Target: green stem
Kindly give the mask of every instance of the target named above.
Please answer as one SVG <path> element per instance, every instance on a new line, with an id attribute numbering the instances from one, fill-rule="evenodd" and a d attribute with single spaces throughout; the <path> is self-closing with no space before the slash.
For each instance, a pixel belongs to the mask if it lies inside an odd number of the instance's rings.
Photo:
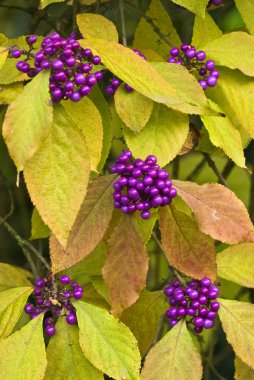
<path id="1" fill-rule="evenodd" d="M 122 42 L 124 46 L 127 46 L 127 42 L 126 27 L 124 11 L 124 0 L 119 0 L 119 6 L 121 21 L 122 37 Z"/>

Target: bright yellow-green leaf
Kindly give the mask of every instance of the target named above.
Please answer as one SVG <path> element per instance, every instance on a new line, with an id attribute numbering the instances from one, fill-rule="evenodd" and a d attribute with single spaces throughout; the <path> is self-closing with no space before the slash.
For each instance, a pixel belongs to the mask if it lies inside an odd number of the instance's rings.
<path id="1" fill-rule="evenodd" d="M 12 102 L 7 111 L 3 125 L 3 135 L 10 154 L 17 167 L 18 171 L 23 170 L 25 164 L 35 153 L 41 144 L 45 139 L 49 133 L 53 115 L 53 109 L 51 104 L 48 86 L 49 86 L 49 72 L 41 72 L 25 87 L 23 92 Z M 36 93 L 36 102 L 34 102 Z"/>
<path id="2" fill-rule="evenodd" d="M 170 109 L 163 105 L 158 104 L 154 104 L 154 108 L 150 119 L 146 125 L 138 135 L 124 127 L 124 134 L 128 147 L 132 151 L 134 156 L 145 159 L 148 154 L 154 154 L 158 159 L 159 165 L 163 167 L 164 166 L 174 159 L 181 149 L 187 137 L 189 128 L 189 122 L 187 116 L 176 111 Z"/>
<path id="3" fill-rule="evenodd" d="M 90 158 L 91 170 L 97 171 L 97 167 L 100 161 L 102 149 L 103 139 L 103 130 L 102 119 L 100 113 L 97 108 L 94 104 L 90 98 L 84 97 L 80 102 L 74 103 L 70 101 L 64 102 L 64 107 L 68 114 L 75 123 L 81 130 L 85 138 Z"/>
<path id="4" fill-rule="evenodd" d="M 208 3 L 208 0 L 171 0 L 175 3 L 179 5 L 184 7 L 184 8 L 188 9 L 199 16 L 204 19 L 205 17 L 205 13 L 206 7 Z"/>
<path id="5" fill-rule="evenodd" d="M 253 110 L 254 96 L 254 79 L 244 75 L 239 71 L 235 70 L 231 70 L 224 68 L 220 68 L 221 75 L 218 82 L 217 86 L 208 92 L 210 98 L 215 102 L 220 105 L 221 109 L 225 112 L 230 119 L 232 124 L 238 129 L 243 137 L 243 132 L 248 133 L 248 135 L 254 138 L 254 114 Z"/>
<path id="6" fill-rule="evenodd" d="M 26 164 L 24 171 L 25 178 L 29 193 L 34 204 L 37 208 L 44 222 L 48 225 L 59 241 L 65 247 L 69 234 L 78 212 L 81 204 L 86 193 L 89 177 L 89 170 L 90 166 L 87 146 L 82 132 L 76 127 L 64 109 L 59 105 L 54 112 L 54 118 L 49 135 L 32 159 Z"/>
<path id="7" fill-rule="evenodd" d="M 248 242 L 232 246 L 217 254 L 217 262 L 218 276 L 230 281 L 234 282 L 246 287 L 254 288 L 254 243 Z"/>
<path id="8" fill-rule="evenodd" d="M 66 249 L 64 250 L 63 248 L 53 236 L 51 239 L 50 245 L 51 249 L 51 258 L 53 270 L 56 272 L 66 269 L 79 262 L 89 255 L 95 249 L 102 239 L 107 229 L 110 222 L 113 210 L 113 206 L 112 195 L 114 190 L 113 187 L 113 183 L 117 177 L 113 176 L 101 176 L 89 183 L 87 194 L 81 207 L 69 237 Z"/>
<path id="9" fill-rule="evenodd" d="M 111 115 L 110 113 L 108 104 L 105 99 L 99 87 L 97 86 L 96 85 L 90 95 L 90 97 L 95 105 L 99 111 L 101 115 L 103 126 L 103 145 L 101 155 L 101 160 L 98 166 L 98 171 L 102 171 L 109 154 L 113 135 L 111 121 Z"/>
<path id="10" fill-rule="evenodd" d="M 9 289 L 5 291 L 0 293 L 0 337 L 1 339 L 5 338 L 10 335 L 14 327 L 18 321 L 20 316 L 22 312 L 27 299 L 32 291 L 32 287 L 20 287 L 18 288 Z"/>
<path id="11" fill-rule="evenodd" d="M 0 104 L 9 104 L 14 101 L 16 97 L 22 93 L 23 89 L 24 88 L 22 83 L 17 82 L 9 85 L 0 85 Z"/>
<path id="12" fill-rule="evenodd" d="M 201 47 L 205 44 L 215 39 L 220 38 L 223 34 L 219 28 L 216 24 L 214 20 L 209 14 L 210 13 L 206 13 L 206 15 L 205 19 L 203 19 L 199 17 L 195 17 L 195 20 L 193 30 L 192 45 L 193 45 L 197 48 Z"/>
<path id="13" fill-rule="evenodd" d="M 83 352 L 87 359 L 97 368 L 109 376 L 117 380 L 139 380 L 140 357 L 136 340 L 128 328 L 104 310 L 86 303 L 78 301 L 75 304 L 80 332 L 80 345 Z"/>
<path id="14" fill-rule="evenodd" d="M 116 110 L 119 116 L 129 129 L 130 128 L 133 132 L 140 132 L 144 128 L 148 121 L 151 115 L 153 108 L 153 101 L 147 97 L 141 94 L 136 91 L 130 93 L 125 90 L 123 84 L 116 92 L 114 97 Z"/>
<path id="15" fill-rule="evenodd" d="M 240 358 L 236 357 L 235 360 L 235 380 L 254 380 L 254 370 L 244 363 Z"/>
<path id="16" fill-rule="evenodd" d="M 53 3 L 59 3 L 65 1 L 63 0 L 41 0 L 40 5 L 40 6 L 42 9 Z"/>
<path id="17" fill-rule="evenodd" d="M 118 42 L 118 35 L 117 30 L 114 24 L 106 18 L 98 14 L 88 13 L 84 13 L 77 15 L 77 22 L 80 30 L 84 38 L 88 39 L 101 39 L 109 41 L 113 41 Z"/>
<path id="18" fill-rule="evenodd" d="M 254 35 L 254 25 L 253 21 L 254 17 L 254 12 L 253 1 L 251 0 L 235 0 L 235 3 L 241 15 L 246 26 L 250 33 Z"/>
<path id="19" fill-rule="evenodd" d="M 85 357 L 79 345 L 79 334 L 78 325 L 71 326 L 66 323 L 65 318 L 59 318 L 56 325 L 57 333 L 52 339 L 51 337 L 47 350 L 47 358 L 48 364 L 45 375 L 45 379 L 51 380 L 55 379 L 76 380 L 104 380 L 103 374 L 92 365 Z"/>
<path id="20" fill-rule="evenodd" d="M 239 69 L 245 74 L 250 76 L 254 76 L 254 36 L 248 34 L 244 32 L 233 32 L 226 34 L 219 38 L 205 44 L 204 49 L 209 57 L 215 60 L 217 65 L 225 66 L 232 69 Z"/>
<path id="21" fill-rule="evenodd" d="M 121 316 L 121 321 L 128 326 L 133 333 L 137 340 L 142 358 L 143 358 L 151 346 L 156 335 L 161 317 L 163 316 L 167 308 L 167 304 L 165 301 L 164 293 L 162 291 L 158 291 L 150 292 L 145 290 L 145 291 L 141 293 L 140 297 L 137 302 L 123 312 Z"/>
<path id="22" fill-rule="evenodd" d="M 243 150 L 243 146 L 240 133 L 232 123 L 230 119 L 226 115 L 225 117 L 217 116 L 203 116 L 201 118 L 203 122 L 205 127 L 208 131 L 211 142 L 217 147 L 222 148 L 226 155 L 230 158 L 239 166 L 245 168 L 245 159 Z M 223 113 L 223 110 L 218 106 L 214 104 L 214 108 L 217 108 L 218 112 Z"/>
<path id="23" fill-rule="evenodd" d="M 7 51 L 6 47 L 0 47 L 0 70 L 4 64 L 8 54 L 8 49 Z"/>
<path id="24" fill-rule="evenodd" d="M 154 29 L 154 28 L 148 20 L 152 20 L 153 23 L 160 31 L 170 42 L 176 46 L 180 46 L 181 41 L 166 10 L 164 8 L 160 0 L 152 0 L 148 9 L 146 13 L 146 18 L 142 17 L 138 26 L 136 30 L 133 44 L 135 48 L 139 48 L 144 55 L 143 49 L 150 49 L 156 52 L 165 59 L 168 57 L 171 47 Z"/>
<path id="25" fill-rule="evenodd" d="M 211 109 L 207 99 L 196 78 L 191 74 L 188 71 L 185 67 L 178 65 L 165 62 L 155 62 L 151 64 L 158 72 L 174 89 L 177 93 L 180 98 L 186 103 L 182 104 L 171 104 L 167 103 L 167 106 L 171 107 L 182 112 L 190 114 L 213 115 L 218 113 Z"/>
<path id="26" fill-rule="evenodd" d="M 113 41 L 107 41 L 100 39 L 93 39 L 93 41 L 80 40 L 80 44 L 84 47 L 89 47 L 93 50 L 94 54 L 98 54 L 101 58 L 105 66 L 114 74 L 142 94 L 157 102 L 164 103 L 168 103 L 174 105 L 184 103 L 178 96 L 170 84 L 166 82 L 154 68 L 147 62 L 130 49 Z"/>
<path id="27" fill-rule="evenodd" d="M 26 273 L 23 273 L 23 269 L 8 264 L 2 263 L 0 263 L 0 292 L 8 289 L 11 288 L 30 286 L 31 286 L 31 282 L 28 281 L 26 277 L 27 277 Z"/>
<path id="28" fill-rule="evenodd" d="M 0 360 L 0 371 L 2 379 L 7 380 L 31 380 L 29 379 L 43 380 L 47 364 L 44 340 L 43 335 L 42 322 L 44 315 L 41 314 L 26 325 L 20 330 L 0 342 L 1 359 Z"/>
<path id="29" fill-rule="evenodd" d="M 108 304 L 110 304 L 110 297 L 109 290 L 104 281 L 102 277 L 103 276 L 92 276 L 91 279 L 91 281 L 94 287 L 98 293 L 99 294 L 105 299 Z"/>
<path id="30" fill-rule="evenodd" d="M 50 231 L 48 227 L 43 221 L 37 209 L 35 207 L 32 214 L 32 217 L 31 222 L 32 228 L 30 240 L 37 239 L 45 238 L 49 237 L 50 233 Z"/>
<path id="31" fill-rule="evenodd" d="M 173 380 L 177 379 L 186 380 L 201 380 L 202 374 L 202 368 L 201 359 L 199 354 L 186 327 L 185 322 L 181 321 L 156 344 L 149 352 L 146 358 L 144 367 L 141 376 L 141 380 L 153 380 L 157 379 L 164 380 Z"/>
<path id="32" fill-rule="evenodd" d="M 222 324 L 223 330 L 225 331 L 227 339 L 232 346 L 234 351 L 239 358 L 243 361 L 253 369 L 254 369 L 254 363 L 253 359 L 254 355 L 254 305 L 244 302 L 233 301 L 229 300 L 219 299 L 220 305 L 219 314 Z"/>

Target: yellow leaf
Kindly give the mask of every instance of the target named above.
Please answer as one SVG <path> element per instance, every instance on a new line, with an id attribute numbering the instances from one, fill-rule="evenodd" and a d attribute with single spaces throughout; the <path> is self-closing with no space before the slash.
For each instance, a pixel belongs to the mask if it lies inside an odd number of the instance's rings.
<path id="1" fill-rule="evenodd" d="M 0 47 L 0 70 L 4 64 L 8 54 L 8 49 L 5 47 Z"/>
<path id="2" fill-rule="evenodd" d="M 118 35 L 117 30 L 114 24 L 106 18 L 98 14 L 88 13 L 85 13 L 77 15 L 77 21 L 80 31 L 85 39 L 89 40 L 90 39 L 101 39 L 109 41 L 113 41 L 118 42 Z"/>
<path id="3" fill-rule="evenodd" d="M 254 35 L 254 23 L 253 25 L 254 11 L 253 4 L 252 0 L 235 0 L 236 7 L 237 7 L 240 13 L 247 28 L 252 35 Z"/>
<path id="4" fill-rule="evenodd" d="M 203 19 L 199 17 L 195 17 L 195 20 L 193 30 L 192 45 L 194 45 L 197 49 L 203 46 L 207 43 L 221 37 L 223 34 L 217 25 L 214 20 L 209 14 L 210 13 L 206 13 L 206 15 L 205 19 Z"/>
<path id="5" fill-rule="evenodd" d="M 206 7 L 208 3 L 208 0 L 171 0 L 175 3 L 187 9 L 196 14 L 200 17 L 204 19 L 205 17 L 205 13 Z"/>
<path id="6" fill-rule="evenodd" d="M 254 370 L 245 364 L 242 360 L 237 357 L 235 359 L 235 380 L 254 380 Z"/>

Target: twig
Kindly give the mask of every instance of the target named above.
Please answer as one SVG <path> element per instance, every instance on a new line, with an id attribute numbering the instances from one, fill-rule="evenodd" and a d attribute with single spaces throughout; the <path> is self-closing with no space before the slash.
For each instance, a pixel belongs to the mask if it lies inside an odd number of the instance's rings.
<path id="1" fill-rule="evenodd" d="M 127 46 L 127 42 L 126 29 L 125 19 L 124 10 L 124 0 L 119 0 L 119 7 L 121 19 L 122 38 L 122 42 L 124 46 Z"/>
<path id="2" fill-rule="evenodd" d="M 185 281 L 180 274 L 169 261 L 167 257 L 166 253 L 164 249 L 155 232 L 153 230 L 152 235 L 152 236 L 154 240 L 157 244 L 161 251 L 167 259 L 168 263 L 169 266 L 171 270 L 178 279 L 182 284 L 186 285 L 186 283 Z"/>
<path id="3" fill-rule="evenodd" d="M 235 163 L 233 161 L 229 160 L 228 160 L 224 167 L 223 172 L 222 170 L 222 175 L 225 180 L 230 174 L 235 166 Z"/>
<path id="4" fill-rule="evenodd" d="M 153 19 L 148 16 L 134 4 L 129 0 L 125 0 L 125 2 L 140 14 L 144 17 L 144 18 L 152 27 L 155 33 L 157 33 L 162 40 L 163 40 L 171 47 L 173 46 L 166 36 L 165 36 L 154 22 Z"/>
<path id="5" fill-rule="evenodd" d="M 209 154 L 205 153 L 203 153 L 204 156 L 209 166 L 214 172 L 216 175 L 218 179 L 220 184 L 224 185 L 225 187 L 229 187 L 228 186 L 224 178 L 220 172 L 219 171 L 215 163 L 212 159 Z"/>
<path id="6" fill-rule="evenodd" d="M 206 160 L 207 159 L 203 158 L 193 171 L 187 176 L 186 181 L 193 181 L 198 175 L 203 168 L 206 162 Z"/>
<path id="7" fill-rule="evenodd" d="M 72 31 L 75 32 L 77 31 L 77 27 L 76 16 L 78 12 L 79 4 L 79 0 L 73 0 L 73 10 L 72 25 Z"/>
<path id="8" fill-rule="evenodd" d="M 178 156 L 176 156 L 175 161 L 174 159 L 173 163 L 172 178 L 174 179 L 178 179 L 179 173 L 180 161 L 180 157 Z"/>

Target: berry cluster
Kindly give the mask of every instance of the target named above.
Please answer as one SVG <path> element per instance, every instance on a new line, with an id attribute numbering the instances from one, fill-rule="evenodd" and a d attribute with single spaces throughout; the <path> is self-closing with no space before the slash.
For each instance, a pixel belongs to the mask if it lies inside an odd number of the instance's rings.
<path id="1" fill-rule="evenodd" d="M 215 323 L 215 319 L 220 306 L 219 302 L 215 301 L 219 294 L 219 287 L 212 285 L 212 281 L 208 278 L 204 278 L 201 280 L 193 280 L 189 282 L 184 286 L 177 280 L 173 280 L 171 284 L 164 289 L 164 293 L 169 299 L 170 309 L 166 311 L 166 317 L 169 318 L 169 323 L 170 327 L 174 327 L 178 323 L 180 319 L 189 318 L 189 323 L 194 324 L 194 333 L 201 333 L 204 327 L 206 329 L 210 329 L 214 327 Z"/>
<path id="2" fill-rule="evenodd" d="M 110 85 L 106 87 L 106 91 L 108 95 L 114 95 L 117 89 L 121 84 L 122 82 L 119 78 L 113 77 L 111 80 Z M 134 49 L 133 51 L 143 59 L 146 60 L 146 56 L 141 53 L 138 49 Z M 134 90 L 130 85 L 126 84 L 125 85 L 125 89 L 127 92 L 131 92 Z"/>
<path id="3" fill-rule="evenodd" d="M 103 80 L 103 74 L 100 70 L 92 73 L 93 65 L 99 65 L 101 61 L 100 56 L 93 56 L 91 49 L 83 49 L 77 40 L 77 36 L 74 32 L 68 39 L 62 39 L 58 33 L 53 33 L 48 37 L 43 38 L 41 45 L 41 49 L 33 54 L 34 44 L 37 40 L 37 36 L 31 35 L 27 36 L 26 40 L 30 50 L 11 49 L 9 53 L 9 57 L 18 58 L 22 55 L 27 57 L 23 60 L 18 61 L 16 66 L 19 71 L 26 73 L 31 78 L 35 76 L 42 70 L 50 70 L 50 82 L 49 86 L 51 97 L 53 102 L 59 102 L 63 99 L 70 99 L 74 102 L 78 101 L 83 97 L 89 94 L 92 88 L 97 82 Z M 33 61 L 34 67 L 28 62 Z"/>
<path id="4" fill-rule="evenodd" d="M 204 91 L 208 87 L 212 87 L 216 86 L 220 74 L 218 70 L 216 70 L 215 63 L 213 60 L 209 60 L 205 61 L 206 57 L 206 53 L 202 50 L 196 51 L 195 47 L 184 43 L 180 45 L 180 49 L 177 47 L 172 47 L 170 51 L 171 56 L 168 60 L 169 63 L 172 63 L 185 66 L 190 72 L 197 71 L 200 77 L 199 82 Z"/>
<path id="5" fill-rule="evenodd" d="M 47 316 L 44 321 L 44 330 L 46 334 L 50 336 L 54 335 L 56 331 L 55 324 L 59 315 L 66 315 L 66 322 L 71 325 L 77 323 L 76 311 L 71 301 L 71 298 L 77 299 L 81 299 L 83 295 L 83 288 L 75 281 L 71 282 L 70 276 L 64 274 L 60 278 L 59 283 L 54 282 L 50 273 L 45 279 L 40 278 L 36 279 L 33 293 L 36 298 L 36 305 L 29 303 L 25 304 L 24 310 L 30 317 L 30 319 L 33 319 L 42 313 L 47 313 Z"/>
<path id="6" fill-rule="evenodd" d="M 141 158 L 133 159 L 132 154 L 129 150 L 127 150 L 120 154 L 116 161 L 116 164 L 113 164 L 110 169 L 111 173 L 116 173 L 120 174 L 120 178 L 114 182 L 114 187 L 115 191 L 113 194 L 115 208 L 119 208 L 124 213 L 133 213 L 137 210 L 141 212 L 141 217 L 144 219 L 150 219 L 150 209 L 168 205 L 171 203 L 173 198 L 177 195 L 177 191 L 172 187 L 172 183 L 166 170 L 162 170 L 157 163 L 157 159 L 154 155 L 149 155 L 144 162 Z"/>
<path id="7" fill-rule="evenodd" d="M 209 2 L 207 6 L 207 7 L 216 6 L 220 6 L 223 2 L 225 0 L 209 0 Z"/>

